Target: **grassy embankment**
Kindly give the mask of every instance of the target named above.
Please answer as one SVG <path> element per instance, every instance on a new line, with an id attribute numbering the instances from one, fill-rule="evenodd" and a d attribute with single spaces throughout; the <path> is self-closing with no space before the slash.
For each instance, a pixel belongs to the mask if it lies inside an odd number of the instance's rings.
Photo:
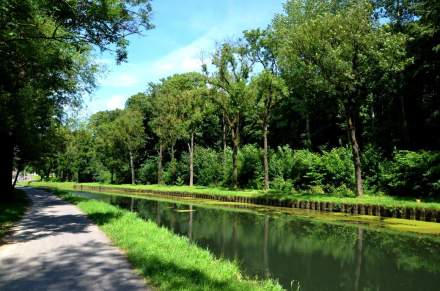
<path id="1" fill-rule="evenodd" d="M 21 218 L 24 213 L 29 202 L 25 195 L 23 191 L 16 189 L 10 202 L 0 202 L 0 245 L 1 245 L 4 237 L 9 232 L 11 228 L 14 224 L 16 222 Z"/>
<path id="2" fill-rule="evenodd" d="M 176 235 L 164 228 L 159 227 L 155 223 L 141 219 L 137 214 L 116 207 L 104 202 L 86 199 L 71 195 L 66 190 L 55 190 L 55 193 L 64 199 L 75 204 L 95 223 L 107 234 L 114 244 L 125 251 L 130 262 L 147 280 L 151 284 L 161 290 L 283 290 L 278 284 L 270 280 L 256 280 L 244 277 L 241 273 L 237 264 L 223 259 L 215 258 L 209 251 L 205 250 L 190 242 L 187 238 Z"/>
<path id="3" fill-rule="evenodd" d="M 322 202 L 343 203 L 374 205 L 378 205 L 393 208 L 406 207 L 411 208 L 440 209 L 440 200 L 424 200 L 417 202 L 415 197 L 402 197 L 370 195 L 365 195 L 359 198 L 353 197 L 339 197 L 326 194 L 300 193 L 291 193 L 287 194 L 283 193 L 265 192 L 257 190 L 233 190 L 196 186 L 193 187 L 185 186 L 151 185 L 134 185 L 128 184 L 120 185 L 116 185 L 93 183 L 82 183 L 82 185 L 89 186 L 107 186 L 117 188 L 123 188 L 145 190 L 183 192 L 203 194 L 207 194 L 217 196 L 232 196 L 255 197 L 261 197 L 274 198 L 282 200 L 296 200 Z M 50 187 L 55 187 L 59 189 L 72 190 L 75 183 L 69 182 L 32 182 L 31 186 Z"/>

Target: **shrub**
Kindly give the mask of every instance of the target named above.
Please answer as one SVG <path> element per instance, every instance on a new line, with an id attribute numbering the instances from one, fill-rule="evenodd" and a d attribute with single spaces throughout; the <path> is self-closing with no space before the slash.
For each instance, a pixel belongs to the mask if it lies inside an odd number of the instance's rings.
<path id="1" fill-rule="evenodd" d="M 309 150 L 292 150 L 287 146 L 282 147 L 278 147 L 277 151 L 271 154 L 270 163 L 270 173 L 274 180 L 278 178 L 277 183 L 283 180 L 290 180 L 296 189 L 310 191 L 319 189 L 319 192 L 331 192 L 338 187 L 344 185 L 348 187 L 352 187 L 354 183 L 354 173 L 350 149 L 343 147 L 339 148 L 335 148 L 329 151 L 323 151 L 320 153 L 313 152 Z"/>
<path id="2" fill-rule="evenodd" d="M 296 188 L 304 190 L 308 189 L 310 186 L 319 185 L 323 185 L 323 176 L 319 170 L 321 166 L 321 161 L 319 153 L 314 153 L 308 150 L 295 150 L 293 157 L 293 165 L 291 178 L 295 187 Z"/>
<path id="3" fill-rule="evenodd" d="M 329 151 L 323 151 L 321 155 L 321 162 L 317 170 L 321 175 L 322 179 L 321 182 L 325 185 L 330 185 L 336 187 L 342 186 L 350 188 L 354 187 L 354 168 L 352 158 L 352 154 L 350 149 L 345 147 L 340 147 L 338 148 L 334 148 Z"/>
<path id="4" fill-rule="evenodd" d="M 362 160 L 362 167 L 364 182 L 364 188 L 367 190 L 374 190 L 374 192 L 378 191 L 380 187 L 382 179 L 383 170 L 388 162 L 380 150 L 376 148 L 371 145 L 367 145 L 363 151 Z"/>
<path id="5" fill-rule="evenodd" d="M 335 196 L 346 197 L 354 197 L 356 196 L 353 190 L 345 185 L 346 184 L 341 184 L 341 185 L 334 187 L 336 186 L 330 185 L 328 188 L 327 193 L 328 193 Z"/>
<path id="6" fill-rule="evenodd" d="M 263 184 L 263 180 L 264 178 L 262 160 L 261 149 L 253 145 L 246 145 L 240 149 L 238 157 L 239 161 L 238 174 L 238 179 L 240 187 L 246 188 L 250 188 L 261 189 Z"/>
<path id="7" fill-rule="evenodd" d="M 271 190 L 275 192 L 289 193 L 292 192 L 293 188 L 293 185 L 291 179 L 285 180 L 281 177 L 276 177 L 271 183 Z"/>
<path id="8" fill-rule="evenodd" d="M 275 152 L 269 152 L 269 173 L 270 179 L 274 179 L 278 177 L 282 177 L 284 179 L 288 179 L 292 176 L 292 172 L 294 164 L 293 150 L 287 145 L 282 147 L 278 147 Z"/>
<path id="9" fill-rule="evenodd" d="M 223 152 L 219 152 L 213 149 L 200 147 L 196 147 L 194 155 L 194 172 L 195 182 L 199 185 L 209 186 L 214 185 L 219 185 L 223 183 L 224 179 L 223 156 Z M 226 156 L 230 156 L 228 152 Z"/>
<path id="10" fill-rule="evenodd" d="M 440 152 L 420 151 L 396 151 L 394 154 L 393 161 L 385 164 L 383 168 L 382 177 L 383 175 L 382 186 L 391 194 L 406 196 L 406 195 L 432 197 L 440 198 Z"/>
<path id="11" fill-rule="evenodd" d="M 157 165 L 157 157 L 153 158 L 150 158 L 145 160 L 145 161 L 141 166 L 138 172 L 138 178 L 142 183 L 147 184 L 152 184 L 157 183 L 157 170 L 158 172 Z"/>

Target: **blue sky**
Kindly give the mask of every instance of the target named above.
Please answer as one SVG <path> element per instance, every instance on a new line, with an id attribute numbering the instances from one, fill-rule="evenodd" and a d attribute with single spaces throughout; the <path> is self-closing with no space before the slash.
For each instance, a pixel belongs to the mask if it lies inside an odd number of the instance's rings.
<path id="1" fill-rule="evenodd" d="M 96 55 L 96 61 L 105 67 L 105 73 L 99 77 L 98 86 L 93 95 L 85 98 L 85 114 L 88 115 L 101 110 L 109 110 L 123 107 L 127 98 L 135 93 L 145 91 L 147 83 L 157 81 L 161 78 L 177 73 L 191 71 L 200 71 L 201 59 L 202 54 L 206 63 L 216 44 L 228 39 L 232 39 L 240 36 L 243 30 L 268 26 L 275 14 L 282 12 L 282 0 L 153 0 L 153 21 L 155 28 L 147 32 L 142 36 L 131 36 L 128 58 L 128 62 L 121 65 L 116 65 L 114 56 L 106 53 Z"/>

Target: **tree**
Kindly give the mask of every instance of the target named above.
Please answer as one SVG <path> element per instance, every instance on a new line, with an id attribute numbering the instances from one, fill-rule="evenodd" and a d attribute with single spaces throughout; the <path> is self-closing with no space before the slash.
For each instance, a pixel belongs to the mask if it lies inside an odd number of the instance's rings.
<path id="1" fill-rule="evenodd" d="M 383 78 L 387 78 L 402 70 L 407 62 L 404 47 L 405 39 L 403 35 L 390 33 L 386 26 L 382 27 L 372 21 L 372 6 L 367 2 L 352 2 L 337 10 L 320 11 L 302 18 L 305 10 L 298 3 L 312 3 L 317 1 L 292 1 L 291 9 L 286 10 L 287 14 L 275 20 L 275 27 L 284 44 L 280 49 L 281 56 L 286 59 L 293 59 L 294 64 L 302 66 L 307 71 L 319 72 L 319 76 L 326 85 L 333 99 L 338 104 L 345 119 L 351 145 L 355 172 L 356 192 L 358 196 L 362 196 L 363 192 L 361 161 L 361 151 L 359 141 L 358 123 L 360 110 L 374 94 L 375 88 Z M 298 21 L 298 14 L 303 21 Z"/>
<path id="2" fill-rule="evenodd" d="M 84 180 L 89 180 L 94 173 L 92 166 L 93 161 L 95 157 L 95 151 L 93 138 L 92 133 L 84 124 L 79 129 L 73 130 L 70 134 L 67 144 L 66 151 L 66 155 L 68 158 L 68 167 L 74 174 L 77 183 L 78 183 Z"/>
<path id="3" fill-rule="evenodd" d="M 93 45 L 105 51 L 116 48 L 117 62 L 126 60 L 127 36 L 151 28 L 149 20 L 151 9 L 149 0 L 133 1 L 85 1 L 81 0 L 65 1 L 33 0 L 5 0 L 0 3 L 0 135 L 2 141 L 0 148 L 1 161 L 0 168 L 0 192 L 9 193 L 12 189 L 11 184 L 13 161 L 21 156 L 33 156 L 33 161 L 43 156 L 43 152 L 37 154 L 37 149 L 44 148 L 36 144 L 45 139 L 51 126 L 61 122 L 63 110 L 67 105 L 79 105 L 83 92 L 92 90 L 94 83 L 93 76 L 96 69 L 89 55 Z M 35 147 L 30 147 L 26 140 L 28 136 L 39 136 L 34 141 Z M 25 153 L 30 151 L 36 154 Z"/>
<path id="4" fill-rule="evenodd" d="M 253 104 L 252 97 L 248 89 L 250 74 L 254 62 L 249 53 L 248 48 L 243 42 L 238 42 L 234 44 L 230 43 L 225 43 L 219 47 L 213 57 L 212 63 L 216 69 L 213 73 L 209 75 L 206 64 L 203 69 L 208 76 L 208 82 L 212 85 L 214 90 L 211 95 L 213 101 L 223 113 L 226 123 L 230 130 L 233 149 L 232 154 L 232 183 L 233 187 L 238 187 L 238 166 L 237 159 L 240 143 L 240 130 L 243 125 L 245 115 L 250 113 Z"/>
<path id="5" fill-rule="evenodd" d="M 114 134 L 116 131 L 116 126 L 115 121 L 122 113 L 121 109 L 110 111 L 103 111 L 96 113 L 90 117 L 89 125 L 93 133 L 96 151 L 96 157 L 110 173 L 110 183 L 114 183 L 115 179 L 114 178 L 116 173 L 123 167 L 124 159 L 124 150 L 119 137 Z"/>
<path id="6" fill-rule="evenodd" d="M 129 158 L 131 173 L 131 183 L 134 184 L 136 183 L 135 177 L 134 158 L 138 151 L 144 144 L 145 140 L 143 122 L 143 117 L 141 113 L 135 110 L 131 110 L 125 109 L 121 114 L 114 122 L 115 124 L 115 133 L 124 146 L 128 154 Z"/>
<path id="7" fill-rule="evenodd" d="M 280 71 L 277 64 L 275 55 L 276 45 L 272 32 L 268 30 L 262 31 L 259 29 L 245 32 L 245 37 L 250 47 L 249 51 L 254 60 L 264 68 L 252 81 L 252 87 L 254 91 L 258 118 L 262 126 L 263 132 L 263 154 L 264 176 L 264 189 L 269 190 L 269 173 L 268 150 L 268 144 L 269 124 L 271 117 L 273 108 L 279 103 L 282 98 L 288 94 L 288 90 L 284 81 L 280 76 Z"/>
<path id="8" fill-rule="evenodd" d="M 175 110 L 168 111 L 171 107 L 166 108 L 167 113 L 163 112 L 160 114 L 171 114 L 170 119 L 174 121 L 176 126 L 181 128 L 177 131 L 178 138 L 187 141 L 189 156 L 189 185 L 193 187 L 194 171 L 193 161 L 194 159 L 194 141 L 195 135 L 199 132 L 201 123 L 204 116 L 205 104 L 206 100 L 203 98 L 207 93 L 204 76 L 198 73 L 193 72 L 175 75 L 166 81 L 169 83 L 173 83 L 172 88 L 169 92 L 168 97 L 176 99 L 172 102 L 177 105 Z"/>

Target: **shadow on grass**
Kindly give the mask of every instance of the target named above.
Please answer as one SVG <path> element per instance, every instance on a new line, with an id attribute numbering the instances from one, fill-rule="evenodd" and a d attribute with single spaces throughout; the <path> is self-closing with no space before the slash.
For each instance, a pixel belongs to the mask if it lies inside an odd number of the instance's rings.
<path id="1" fill-rule="evenodd" d="M 98 225 L 103 225 L 108 223 L 115 219 L 117 219 L 122 216 L 121 212 L 93 212 L 95 213 L 91 213 L 87 214 L 87 217 L 93 222 Z"/>
<path id="2" fill-rule="evenodd" d="M 161 290 L 243 290 L 243 286 L 237 283 L 236 278 L 231 279 L 233 280 L 217 280 L 208 276 L 203 272 L 199 270 L 180 266 L 175 263 L 161 261 L 159 257 L 154 257 L 146 259 L 133 254 L 128 253 L 128 257 L 130 262 L 139 267 L 144 276 L 148 277 L 153 279 L 155 283 L 159 286 Z M 248 288 L 244 288 L 245 291 Z"/>
<path id="3" fill-rule="evenodd" d="M 0 246 L 3 242 L 3 238 L 8 234 L 9 234 L 10 230 L 14 223 L 18 221 L 22 217 L 25 212 L 27 207 L 30 203 L 26 196 L 24 191 L 20 190 L 15 190 L 13 194 L 8 197 L 8 201 L 0 202 Z"/>

